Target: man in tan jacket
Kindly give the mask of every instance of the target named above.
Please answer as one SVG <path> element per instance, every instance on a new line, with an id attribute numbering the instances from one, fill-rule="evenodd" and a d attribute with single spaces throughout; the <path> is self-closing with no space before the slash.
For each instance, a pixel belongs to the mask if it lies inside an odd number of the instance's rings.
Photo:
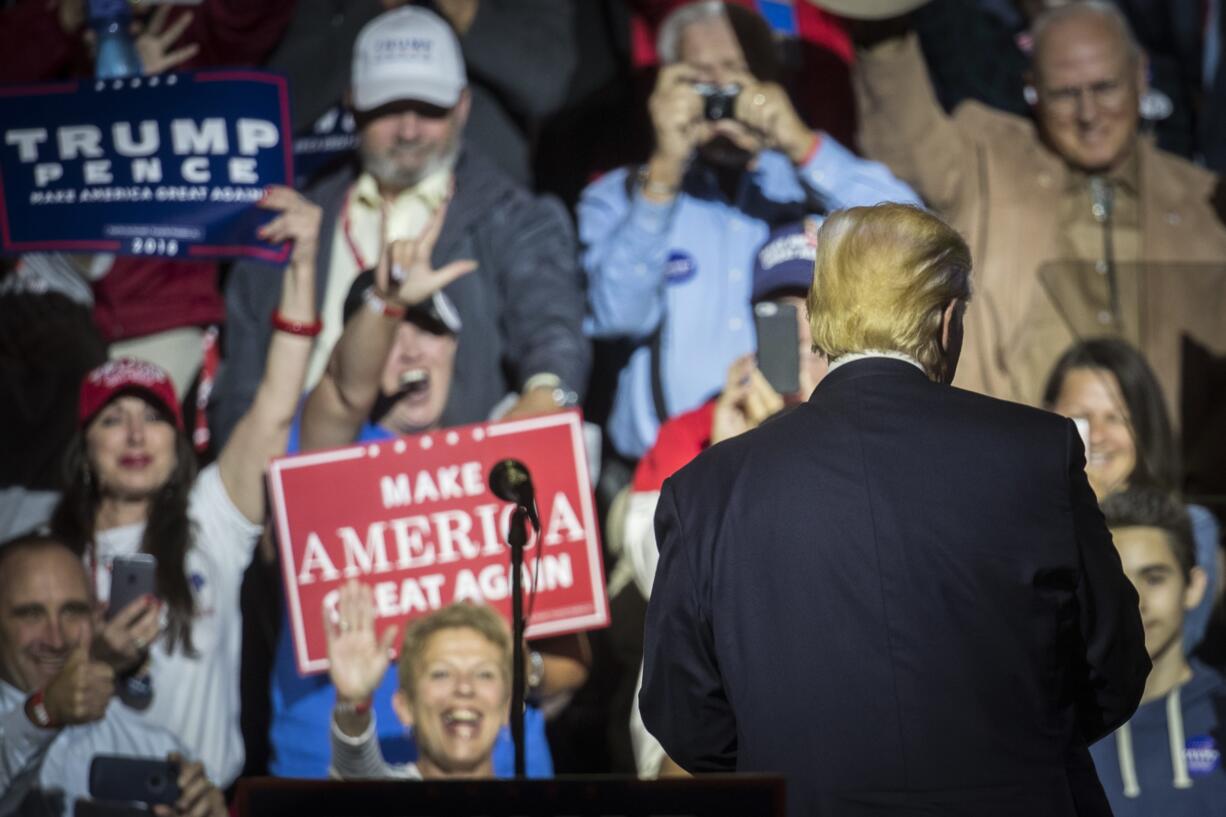
<path id="1" fill-rule="evenodd" d="M 883 162 L 958 228 L 972 247 L 978 273 L 976 301 L 966 317 L 966 342 L 957 385 L 1007 399 L 1037 404 L 1048 370 L 1062 350 L 1078 336 L 1119 335 L 1144 349 L 1158 371 L 1173 409 L 1179 397 L 1179 338 L 1186 331 L 1220 352 L 1226 324 L 1226 288 L 1219 277 L 1226 262 L 1226 229 L 1208 201 L 1218 181 L 1214 175 L 1159 149 L 1137 133 L 1140 98 L 1145 89 L 1145 61 L 1119 11 L 1109 3 L 1090 0 L 1045 13 L 1034 25 L 1034 70 L 1026 90 L 1038 123 L 966 101 L 949 117 L 937 104 L 915 36 L 903 19 L 863 26 L 856 32 L 861 51 L 856 69 L 861 147 L 867 156 Z"/>

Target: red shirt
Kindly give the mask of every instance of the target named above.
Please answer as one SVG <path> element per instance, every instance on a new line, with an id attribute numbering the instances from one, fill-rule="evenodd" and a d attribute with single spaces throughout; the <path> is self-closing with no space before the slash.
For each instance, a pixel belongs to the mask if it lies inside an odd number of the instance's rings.
<path id="1" fill-rule="evenodd" d="M 632 489 L 637 492 L 659 491 L 664 481 L 687 464 L 710 445 L 711 429 L 716 401 L 714 399 L 697 408 L 669 419 L 660 428 L 655 444 L 639 462 L 633 478 Z"/>

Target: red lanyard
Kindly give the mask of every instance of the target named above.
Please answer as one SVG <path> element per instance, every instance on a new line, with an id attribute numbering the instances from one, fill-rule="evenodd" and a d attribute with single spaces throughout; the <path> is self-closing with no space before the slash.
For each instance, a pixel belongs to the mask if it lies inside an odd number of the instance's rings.
<path id="1" fill-rule="evenodd" d="M 353 187 L 352 185 L 347 193 L 343 206 L 342 225 L 343 234 L 356 266 L 357 272 L 360 273 L 373 267 L 367 264 L 351 232 L 350 207 L 352 199 Z M 386 236 L 387 218 L 387 206 L 381 206 L 380 253 Z"/>

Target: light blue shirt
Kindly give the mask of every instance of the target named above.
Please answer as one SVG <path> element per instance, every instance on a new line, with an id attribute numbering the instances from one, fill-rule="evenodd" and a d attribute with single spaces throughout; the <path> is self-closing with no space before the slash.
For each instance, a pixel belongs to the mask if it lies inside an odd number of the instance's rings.
<path id="1" fill-rule="evenodd" d="M 797 169 L 782 153 L 760 153 L 755 169 L 743 176 L 735 202 L 725 202 L 710 171 L 697 163 L 686 176 L 681 192 L 670 203 L 653 203 L 634 190 L 626 168 L 611 172 L 587 187 L 578 205 L 578 224 L 588 285 L 587 333 L 596 339 L 627 338 L 637 343 L 627 366 L 620 373 L 608 430 L 616 449 L 624 456 L 639 459 L 654 442 L 660 425 L 652 389 L 652 338 L 659 329 L 660 379 L 668 417 L 696 408 L 721 389 L 731 362 L 756 348 L 750 300 L 755 255 L 773 227 L 799 221 L 803 215 L 889 201 L 921 204 L 916 194 L 881 164 L 860 159 L 826 134 L 819 148 L 805 165 Z"/>

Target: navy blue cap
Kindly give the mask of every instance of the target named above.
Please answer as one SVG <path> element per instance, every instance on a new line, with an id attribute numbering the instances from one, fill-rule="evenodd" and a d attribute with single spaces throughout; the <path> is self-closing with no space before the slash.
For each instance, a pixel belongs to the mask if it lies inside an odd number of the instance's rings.
<path id="1" fill-rule="evenodd" d="M 815 222 L 806 231 L 806 222 L 794 222 L 775 229 L 756 255 L 753 274 L 752 299 L 755 303 L 777 294 L 807 292 L 812 284 L 816 246 L 813 235 Z"/>

